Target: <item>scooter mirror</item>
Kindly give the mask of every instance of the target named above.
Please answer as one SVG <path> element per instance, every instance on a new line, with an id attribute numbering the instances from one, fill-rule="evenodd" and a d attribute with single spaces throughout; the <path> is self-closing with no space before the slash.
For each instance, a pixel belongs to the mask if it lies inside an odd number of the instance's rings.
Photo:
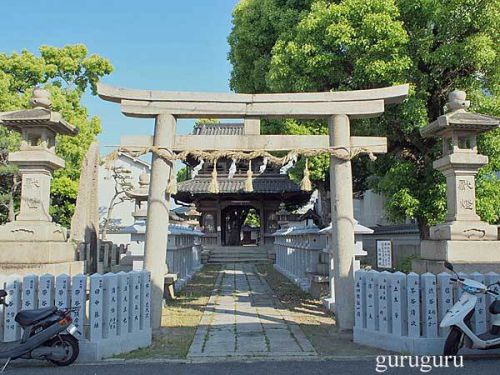
<path id="1" fill-rule="evenodd" d="M 451 271 L 454 271 L 453 265 L 450 263 L 446 261 L 444 263 L 444 267 Z"/>

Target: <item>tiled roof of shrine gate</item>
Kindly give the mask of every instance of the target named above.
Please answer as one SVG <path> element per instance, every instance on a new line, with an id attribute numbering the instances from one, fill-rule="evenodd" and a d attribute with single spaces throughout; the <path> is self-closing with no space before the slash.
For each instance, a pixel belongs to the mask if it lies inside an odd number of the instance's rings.
<path id="1" fill-rule="evenodd" d="M 287 178 L 253 178 L 253 194 L 258 193 L 277 194 L 289 192 L 299 192 L 301 191 L 299 186 Z M 208 189 L 210 184 L 210 178 L 198 178 L 178 183 L 178 193 L 204 194 L 211 194 Z M 230 193 L 247 194 L 244 192 L 245 178 L 235 178 L 231 179 L 225 178 L 218 178 L 219 188 L 219 194 Z"/>
<path id="2" fill-rule="evenodd" d="M 213 124 L 199 124 L 195 125 L 193 132 L 194 135 L 243 135 L 243 123 L 215 123 Z"/>

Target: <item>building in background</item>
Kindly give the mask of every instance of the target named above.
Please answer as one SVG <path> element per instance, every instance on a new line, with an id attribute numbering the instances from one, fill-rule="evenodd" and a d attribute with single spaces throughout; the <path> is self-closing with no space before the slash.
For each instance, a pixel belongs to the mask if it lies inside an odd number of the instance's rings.
<path id="1" fill-rule="evenodd" d="M 364 237 L 363 242 L 364 249 L 368 255 L 362 260 L 367 264 L 377 268 L 377 246 L 381 247 L 382 244 L 390 244 L 391 250 L 390 268 L 405 268 L 405 264 L 409 265 L 409 261 L 420 254 L 420 234 L 418 226 L 414 220 L 408 219 L 402 223 L 391 223 L 387 218 L 385 207 L 385 198 L 371 190 L 367 190 L 359 197 L 354 200 L 354 216 L 359 222 L 362 225 L 373 229 L 373 233 Z"/>
<path id="2" fill-rule="evenodd" d="M 278 227 L 277 213 L 282 202 L 291 203 L 306 203 L 297 210 L 289 214 L 288 221 L 291 226 L 301 226 L 314 222 L 314 212 L 318 192 L 308 193 L 300 191 L 299 186 L 292 182 L 286 174 L 280 174 L 278 168 L 268 165 L 264 174 L 259 174 L 259 168 L 262 164 L 262 160 L 255 160 L 252 164 L 254 192 L 246 194 L 243 190 L 248 164 L 243 161 L 237 164 L 237 172 L 232 179 L 228 178 L 228 172 L 233 160 L 218 160 L 217 165 L 218 178 L 220 190 L 219 195 L 208 192 L 213 166 L 206 162 L 195 178 L 179 183 L 178 192 L 174 197 L 176 202 L 171 202 L 172 209 L 170 216 L 171 223 L 181 223 L 188 219 L 185 214 L 190 208 L 189 203 L 195 203 L 200 212 L 199 223 L 205 234 L 204 241 L 205 245 L 226 245 L 230 246 L 266 244 L 272 247 L 272 234 Z M 420 235 L 417 224 L 411 220 L 395 224 L 387 220 L 384 197 L 369 190 L 354 199 L 354 217 L 358 220 L 359 224 L 374 230 L 373 234 L 364 236 L 363 244 L 367 255 L 362 262 L 377 268 L 377 243 L 390 241 L 392 249 L 392 268 L 400 267 L 410 259 L 418 256 L 420 247 Z M 113 208 L 107 239 L 117 244 L 130 242 L 130 233 L 126 230 L 134 225 L 133 213 L 135 208 L 133 200 L 126 199 Z M 102 164 L 99 171 L 99 212 L 101 225 L 107 215 L 110 203 L 115 191 L 115 182 L 110 171 Z M 145 161 L 120 152 L 114 165 L 128 170 L 131 184 L 136 188 L 141 174 L 150 174 L 150 165 Z M 196 134 L 243 134 L 243 124 L 200 124 L 195 127 Z M 242 218 L 250 213 L 255 217 L 259 226 L 241 223 Z M 191 170 L 199 163 L 193 159 L 187 167 Z M 176 205 L 178 201 L 185 202 L 185 206 Z"/>
<path id="3" fill-rule="evenodd" d="M 205 245 L 212 246 L 241 246 L 248 242 L 272 248 L 274 239 L 272 235 L 278 228 L 276 213 L 281 203 L 289 203 L 302 204 L 308 201 L 311 192 L 302 191 L 298 185 L 291 180 L 286 173 L 281 174 L 279 167 L 269 164 L 262 173 L 260 168 L 264 165 L 263 158 L 255 158 L 251 164 L 246 160 L 233 161 L 232 159 L 222 158 L 216 161 L 216 170 L 219 189 L 218 193 L 211 191 L 210 187 L 214 172 L 214 164 L 207 162 L 202 164 L 193 158 L 186 163 L 189 170 L 188 180 L 178 183 L 178 192 L 173 196 L 177 202 L 181 202 L 185 204 L 196 203 L 196 208 L 201 214 L 200 220 L 201 228 L 205 235 L 203 239 Z M 244 135 L 244 123 L 204 123 L 196 125 L 193 133 L 197 135 Z M 249 167 L 252 172 L 253 192 L 245 191 L 245 183 Z M 245 223 L 251 225 L 246 219 L 250 217 L 253 222 L 252 229 L 244 227 Z M 198 168 L 198 174 L 194 177 L 192 171 Z"/>
<path id="4" fill-rule="evenodd" d="M 116 244 L 127 244 L 130 240 L 130 234 L 122 232 L 124 228 L 132 226 L 134 223 L 133 213 L 135 209 L 135 202 L 123 193 L 124 200 L 113 207 L 107 232 L 107 240 L 111 241 Z M 99 215 L 101 228 L 107 216 L 111 201 L 115 193 L 116 183 L 112 175 L 113 173 L 106 164 L 102 164 L 99 169 L 99 200 Z M 136 158 L 124 153 L 119 153 L 117 159 L 112 162 L 112 167 L 117 168 L 121 168 L 127 171 L 128 180 L 132 186 L 138 186 L 139 178 L 142 174 L 150 175 L 150 165 L 143 160 Z"/>

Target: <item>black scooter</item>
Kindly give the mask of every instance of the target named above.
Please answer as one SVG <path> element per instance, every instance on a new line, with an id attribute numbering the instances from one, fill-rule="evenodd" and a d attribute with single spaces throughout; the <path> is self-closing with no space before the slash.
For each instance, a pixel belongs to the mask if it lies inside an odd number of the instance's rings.
<path id="1" fill-rule="evenodd" d="M 79 352 L 79 344 L 76 335 L 78 332 L 77 328 L 73 325 L 71 315 L 72 309 L 60 310 L 54 307 L 40 309 L 19 311 L 15 317 L 15 321 L 23 328 L 23 336 L 19 341 L 0 343 L 0 359 L 8 359 L 0 371 L 4 372 L 10 361 L 19 358 L 30 359 L 47 360 L 59 366 L 67 366 L 73 363 L 77 359 Z M 0 289 L 0 304 L 8 306 L 10 305 L 4 301 L 7 294 L 5 290 Z"/>

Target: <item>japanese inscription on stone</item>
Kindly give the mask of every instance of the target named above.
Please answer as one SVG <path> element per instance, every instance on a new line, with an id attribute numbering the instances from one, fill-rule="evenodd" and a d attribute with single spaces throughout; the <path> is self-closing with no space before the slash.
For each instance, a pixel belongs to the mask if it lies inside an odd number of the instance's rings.
<path id="1" fill-rule="evenodd" d="M 26 177 L 23 182 L 23 199 L 26 203 L 29 208 L 35 210 L 40 208 L 41 198 L 41 193 L 40 188 L 41 184 L 39 179 L 35 177 Z"/>

